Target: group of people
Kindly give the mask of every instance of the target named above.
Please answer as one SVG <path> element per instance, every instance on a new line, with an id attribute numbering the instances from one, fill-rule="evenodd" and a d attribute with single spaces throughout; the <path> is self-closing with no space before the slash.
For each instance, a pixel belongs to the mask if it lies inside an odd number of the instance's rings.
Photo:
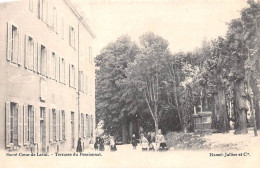
<path id="1" fill-rule="evenodd" d="M 137 139 L 135 135 L 136 134 L 133 134 L 131 144 L 132 142 L 133 149 L 137 149 L 136 148 L 139 142 L 142 148 L 142 151 L 164 151 L 168 150 L 166 143 L 166 141 L 162 133 L 161 134 L 161 129 L 159 129 L 157 134 L 155 137 L 152 132 L 148 132 L 147 137 L 147 139 L 142 132 L 140 135 L 140 139 Z M 105 151 L 104 138 L 103 136 L 98 136 L 100 137 L 96 137 L 96 140 L 94 144 L 94 150 L 97 151 Z M 109 147 L 110 151 L 117 151 L 116 143 L 115 142 L 113 137 L 111 136 L 109 136 Z M 81 139 L 82 138 L 79 138 L 76 150 L 78 152 L 82 152 Z M 93 144 L 91 140 L 89 144 Z"/>
<path id="2" fill-rule="evenodd" d="M 105 151 L 105 148 L 104 141 L 103 137 L 96 137 L 96 141 L 94 145 L 95 152 L 96 151 Z M 109 147 L 110 151 L 117 151 L 117 148 L 113 137 L 111 136 L 109 136 Z"/>
<path id="3" fill-rule="evenodd" d="M 136 149 L 138 142 L 140 142 L 142 149 L 142 151 L 164 151 L 168 150 L 166 143 L 166 141 L 164 137 L 161 132 L 161 129 L 159 129 L 157 135 L 156 134 L 155 139 L 154 141 L 151 132 L 148 132 L 147 137 L 147 139 L 142 132 L 142 134 L 140 134 L 140 140 L 137 139 L 135 135 L 136 134 L 133 134 L 132 139 L 132 143 L 133 149 Z"/>
<path id="4" fill-rule="evenodd" d="M 96 140 L 94 144 L 94 148 L 92 148 L 96 151 L 105 151 L 104 138 L 102 137 L 96 137 Z M 110 136 L 109 139 L 109 143 L 110 151 L 117 151 L 117 148 L 114 140 L 113 137 Z M 79 138 L 78 141 L 77 145 L 76 152 L 82 152 L 81 138 Z M 92 140 L 91 139 L 89 144 L 91 144 L 89 145 L 93 144 Z"/>

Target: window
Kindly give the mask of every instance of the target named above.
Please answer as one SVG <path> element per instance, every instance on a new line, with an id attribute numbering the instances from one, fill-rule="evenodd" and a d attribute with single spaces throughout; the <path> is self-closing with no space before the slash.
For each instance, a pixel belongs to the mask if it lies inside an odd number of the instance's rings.
<path id="1" fill-rule="evenodd" d="M 85 81 L 85 92 L 87 95 L 88 91 L 88 76 L 86 76 Z"/>
<path id="2" fill-rule="evenodd" d="M 85 137 L 84 130 L 84 114 L 81 114 L 81 137 Z"/>
<path id="3" fill-rule="evenodd" d="M 48 12 L 48 1 L 46 0 L 42 0 L 42 14 L 41 18 L 43 22 L 47 24 Z"/>
<path id="4" fill-rule="evenodd" d="M 60 19 L 61 23 L 60 25 L 62 26 L 60 26 L 61 28 L 61 38 L 64 39 L 64 17 L 61 17 L 61 21 Z"/>
<path id="5" fill-rule="evenodd" d="M 74 65 L 70 65 L 70 81 L 69 79 L 70 83 L 70 87 L 71 87 L 75 88 L 75 69 Z"/>
<path id="6" fill-rule="evenodd" d="M 34 64 L 35 66 L 34 61 L 34 41 L 32 37 L 26 35 L 25 46 L 25 67 L 29 69 L 29 70 L 33 70 L 34 68 Z"/>
<path id="7" fill-rule="evenodd" d="M 47 71 L 46 73 L 47 69 L 47 51 L 45 47 L 46 46 L 40 45 L 39 54 L 40 52 L 39 56 L 38 60 L 40 60 L 37 62 L 40 62 L 39 71 L 42 75 L 46 75 Z"/>
<path id="8" fill-rule="evenodd" d="M 93 62 L 92 55 L 92 47 L 89 47 L 89 62 L 92 63 Z"/>
<path id="9" fill-rule="evenodd" d="M 75 31 L 73 27 L 71 25 L 69 28 L 69 45 L 75 49 Z"/>
<path id="10" fill-rule="evenodd" d="M 62 119 L 61 117 L 62 123 L 62 140 L 65 140 L 66 136 L 65 138 L 65 112 L 63 109 L 61 112 Z"/>
<path id="11" fill-rule="evenodd" d="M 24 105 L 24 144 L 33 144 L 34 142 L 34 107 L 31 105 Z"/>
<path id="12" fill-rule="evenodd" d="M 54 31 L 57 32 L 57 11 L 55 7 L 53 7 L 53 21 L 52 26 Z"/>
<path id="13" fill-rule="evenodd" d="M 29 10 L 33 12 L 33 0 L 29 0 Z"/>
<path id="14" fill-rule="evenodd" d="M 83 71 L 79 71 L 79 80 L 80 78 L 79 89 L 80 91 L 84 92 L 84 75 Z"/>
<path id="15" fill-rule="evenodd" d="M 20 44 L 20 33 L 18 28 L 12 24 L 10 23 L 8 23 L 8 47 L 7 60 L 12 62 L 13 63 L 19 64 L 20 62 L 21 49 Z"/>
<path id="16" fill-rule="evenodd" d="M 52 52 L 52 57 L 51 61 L 52 59 L 51 64 L 51 78 L 56 79 L 56 56 L 54 52 Z"/>
<path id="17" fill-rule="evenodd" d="M 64 58 L 61 58 L 60 67 L 60 82 L 65 84 L 65 62 Z"/>
<path id="18" fill-rule="evenodd" d="M 91 134 L 91 119 L 89 115 L 87 115 L 87 121 L 88 127 L 88 131 L 87 134 L 89 138 Z"/>
<path id="19" fill-rule="evenodd" d="M 89 127 L 88 122 L 88 114 L 84 115 L 87 117 L 85 117 L 86 123 L 85 129 L 85 133 L 88 137 L 88 130 L 89 132 L 88 127 Z"/>
<path id="20" fill-rule="evenodd" d="M 18 146 L 18 107 L 16 103 L 11 103 L 11 107 L 10 120 L 10 143 L 14 145 L 14 146 Z"/>
<path id="21" fill-rule="evenodd" d="M 19 105 L 18 103 L 12 102 L 6 102 L 5 115 L 5 126 L 6 124 L 5 131 L 6 131 L 5 133 L 6 147 L 10 149 L 17 149 L 17 147 L 22 146 L 23 138 L 23 105 Z"/>
<path id="22" fill-rule="evenodd" d="M 57 131 L 56 128 L 57 130 L 57 126 L 56 123 L 57 125 L 56 114 L 56 110 L 54 109 L 52 110 L 52 114 L 53 124 L 52 122 L 53 130 L 53 141 L 57 140 Z"/>

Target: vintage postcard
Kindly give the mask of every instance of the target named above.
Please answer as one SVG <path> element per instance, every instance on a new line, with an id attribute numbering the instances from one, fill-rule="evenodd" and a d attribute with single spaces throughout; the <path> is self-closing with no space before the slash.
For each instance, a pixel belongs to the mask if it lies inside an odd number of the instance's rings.
<path id="1" fill-rule="evenodd" d="M 260 2 L 255 0 L 47 0 L 0 0 L 0 158 L 0 168 L 159 168 L 260 168 L 260 15 Z"/>

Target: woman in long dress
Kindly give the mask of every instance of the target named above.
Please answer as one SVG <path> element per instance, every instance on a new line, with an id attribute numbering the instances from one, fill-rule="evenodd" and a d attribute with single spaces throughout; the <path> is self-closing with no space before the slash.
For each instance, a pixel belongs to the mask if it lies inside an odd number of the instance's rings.
<path id="1" fill-rule="evenodd" d="M 79 137 L 77 145 L 76 152 L 82 152 L 81 138 Z"/>

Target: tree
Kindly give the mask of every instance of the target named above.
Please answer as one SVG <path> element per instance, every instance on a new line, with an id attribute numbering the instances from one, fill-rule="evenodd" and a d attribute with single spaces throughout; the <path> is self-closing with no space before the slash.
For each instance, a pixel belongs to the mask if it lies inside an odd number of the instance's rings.
<path id="1" fill-rule="evenodd" d="M 96 68 L 97 66 L 96 75 L 96 106 L 97 120 L 105 120 L 105 131 L 110 132 L 119 132 L 121 124 L 122 118 L 124 117 L 124 113 L 120 112 L 126 108 L 126 101 L 122 100 L 122 96 L 124 89 L 124 85 L 118 83 L 127 78 L 125 73 L 129 63 L 134 60 L 136 55 L 139 51 L 137 45 L 131 41 L 129 37 L 124 35 L 119 38 L 114 42 L 107 45 L 96 58 Z"/>
<path id="2" fill-rule="evenodd" d="M 148 109 L 150 114 L 153 119 L 155 128 L 155 132 L 157 133 L 160 119 L 163 111 L 162 98 L 162 92 L 163 70 L 163 66 L 162 59 L 170 55 L 168 48 L 168 42 L 162 38 L 151 33 L 147 33 L 140 37 L 140 54 L 136 57 L 135 61 L 131 64 L 127 71 L 127 75 L 128 83 L 134 85 L 142 96 L 141 97 L 146 103 Z"/>

